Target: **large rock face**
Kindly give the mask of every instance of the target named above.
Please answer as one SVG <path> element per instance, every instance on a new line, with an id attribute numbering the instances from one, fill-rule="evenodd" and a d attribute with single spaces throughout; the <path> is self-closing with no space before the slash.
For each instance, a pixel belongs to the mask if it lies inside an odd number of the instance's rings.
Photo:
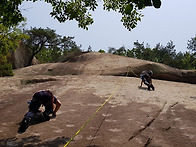
<path id="1" fill-rule="evenodd" d="M 138 76 L 142 70 L 151 69 L 155 72 L 154 77 L 175 80 L 183 79 L 184 75 L 188 71 L 182 71 L 160 64 L 108 54 L 89 53 L 73 58 L 66 63 L 45 64 L 41 64 L 15 70 L 15 76 L 11 77 L 0 77 L 0 112 L 1 116 L 0 123 L 0 146 L 5 147 L 15 146 L 20 147 L 63 147 L 74 136 L 68 147 L 196 147 L 196 141 L 196 85 L 187 83 L 166 81 L 153 79 L 153 83 L 155 87 L 155 91 L 148 91 L 145 85 L 141 88 L 138 88 L 142 79 L 130 76 Z M 61 107 L 57 113 L 57 116 L 49 121 L 32 125 L 22 134 L 17 133 L 19 122 L 23 119 L 24 115 L 28 110 L 28 106 L 27 102 L 31 99 L 34 93 L 44 89 L 49 89 L 62 103 Z M 191 76 L 195 77 L 195 71 L 190 71 Z M 44 106 L 39 109 L 44 111 Z"/>
<path id="2" fill-rule="evenodd" d="M 192 83 L 196 83 L 196 70 L 181 70 L 174 68 L 161 64 L 153 62 L 136 59 L 120 56 L 109 54 L 103 53 L 105 54 L 97 53 L 87 53 L 73 58 L 66 62 L 62 63 L 58 63 L 42 64 L 17 70 L 16 69 L 15 74 L 26 75 L 66 75 L 70 74 L 75 75 L 85 74 L 102 75 L 126 75 L 128 71 L 128 76 L 139 76 L 142 71 L 151 69 L 152 70 L 154 74 L 153 78 L 164 80 L 183 82 Z"/>
<path id="3" fill-rule="evenodd" d="M 24 47 L 26 46 L 22 44 L 24 43 L 20 43 L 20 46 L 14 51 L 12 51 L 11 56 L 8 60 L 11 62 L 14 69 L 23 68 L 21 67 L 26 67 L 29 61 L 31 55 L 29 50 L 27 49 L 29 48 Z M 34 58 L 32 62 L 32 65 L 38 64 L 38 62 L 36 58 Z"/>

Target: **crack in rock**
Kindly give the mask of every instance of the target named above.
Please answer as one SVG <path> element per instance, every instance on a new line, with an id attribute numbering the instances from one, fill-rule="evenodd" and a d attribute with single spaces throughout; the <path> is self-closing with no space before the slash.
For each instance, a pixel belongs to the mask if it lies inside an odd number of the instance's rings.
<path id="1" fill-rule="evenodd" d="M 151 124 L 159 117 L 165 106 L 167 102 L 165 102 L 163 106 L 159 111 L 155 117 L 150 121 L 142 128 L 137 131 L 130 137 L 128 141 L 132 140 L 134 138 L 144 131 L 146 128 L 150 127 Z"/>
<path id="2" fill-rule="evenodd" d="M 92 143 L 98 132 L 106 118 L 107 117 L 104 117 L 96 131 L 93 137 L 92 136 L 92 140 L 90 142 L 89 147 L 90 147 Z M 106 116 L 107 116 L 109 111 L 111 107 L 109 107 L 107 111 Z"/>
<path id="3" fill-rule="evenodd" d="M 148 139 L 145 145 L 144 146 L 144 147 L 148 147 L 148 144 L 149 146 L 154 136 L 152 138 L 148 138 Z"/>

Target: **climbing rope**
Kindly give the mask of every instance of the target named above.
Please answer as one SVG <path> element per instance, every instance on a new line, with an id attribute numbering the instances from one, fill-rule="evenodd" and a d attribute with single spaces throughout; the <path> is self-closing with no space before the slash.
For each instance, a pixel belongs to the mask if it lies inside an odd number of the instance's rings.
<path id="1" fill-rule="evenodd" d="M 137 77 L 141 77 L 135 73 L 131 68 L 130 66 L 127 67 L 129 72 L 130 71 Z"/>
<path id="2" fill-rule="evenodd" d="M 116 91 L 120 85 L 121 85 L 125 82 L 126 78 L 128 75 L 130 67 L 128 67 L 126 77 L 120 82 L 119 82 L 111 94 L 105 101 L 103 104 L 102 102 L 102 104 L 93 114 L 84 124 L 73 136 L 65 145 L 64 147 L 67 147 L 70 143 L 83 129 L 92 119 L 101 108 L 109 101 Z M 132 70 L 131 71 L 134 73 Z"/>

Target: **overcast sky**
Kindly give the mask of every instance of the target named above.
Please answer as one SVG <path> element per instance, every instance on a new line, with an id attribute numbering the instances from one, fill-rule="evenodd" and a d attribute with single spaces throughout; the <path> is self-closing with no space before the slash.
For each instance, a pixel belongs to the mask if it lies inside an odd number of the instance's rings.
<path id="1" fill-rule="evenodd" d="M 23 3 L 21 7 L 23 15 L 27 18 L 27 23 L 26 28 L 35 27 L 39 28 L 40 27 L 44 28 L 48 27 L 55 30 L 57 34 L 64 36 L 71 36 L 75 37 L 74 40 L 78 46 L 81 45 L 83 50 L 87 50 L 90 45 L 93 51 L 97 51 L 101 49 L 108 51 L 108 47 L 113 47 L 117 49 L 123 46 L 127 49 L 133 49 L 133 43 L 138 40 L 140 43 L 149 44 L 152 49 L 156 44 L 161 43 L 164 47 L 171 39 L 174 43 L 177 52 L 181 51 L 183 52 L 188 51 L 187 46 L 188 40 L 196 36 L 196 7 L 196 0 L 162 0 L 162 5 L 160 9 L 156 9 L 152 7 L 145 8 L 142 12 L 144 15 L 141 22 L 138 23 L 137 27 L 130 32 L 122 24 L 121 20 L 121 15 L 114 11 L 108 12 L 102 9 L 103 2 L 98 2 L 99 6 L 96 11 L 92 13 L 94 21 L 93 25 L 89 26 L 89 30 L 88 31 L 78 27 L 76 21 L 68 21 L 64 23 L 60 23 L 49 15 L 52 9 L 50 5 L 44 2 L 27 2 Z"/>

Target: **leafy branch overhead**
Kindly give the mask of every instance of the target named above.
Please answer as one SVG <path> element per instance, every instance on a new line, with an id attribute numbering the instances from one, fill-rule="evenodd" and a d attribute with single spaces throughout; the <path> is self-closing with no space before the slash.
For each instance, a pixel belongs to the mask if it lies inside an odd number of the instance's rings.
<path id="1" fill-rule="evenodd" d="M 50 3 L 52 7 L 52 12 L 49 14 L 60 22 L 60 23 L 69 20 L 75 20 L 78 22 L 78 26 L 84 29 L 88 29 L 89 25 L 93 24 L 93 19 L 90 13 L 90 12 L 95 11 L 98 5 L 98 1 L 96 0 L 43 0 L 47 3 Z M 122 20 L 124 26 L 129 30 L 130 30 L 136 27 L 138 21 L 141 21 L 141 17 L 143 16 L 140 10 L 144 9 L 147 6 L 152 6 L 156 8 L 160 8 L 161 4 L 161 0 L 103 0 L 103 6 L 104 10 L 110 11 L 111 10 L 116 11 L 121 14 L 122 14 L 122 17 L 121 22 Z M 12 1 L 8 0 L 1 0 L 0 7 L 0 15 L 1 13 L 0 22 L 1 24 L 10 26 L 15 25 L 19 22 L 23 21 L 24 19 L 19 8 L 23 1 L 31 1 L 35 2 L 39 0 L 16 0 Z"/>
<path id="2" fill-rule="evenodd" d="M 147 6 L 154 6 L 156 8 L 160 8 L 161 6 L 161 1 L 159 0 L 104 0 L 104 9 L 109 11 L 112 10 L 117 11 L 122 14 L 122 17 L 121 21 L 122 21 L 124 26 L 129 30 L 130 30 L 136 27 L 138 21 L 141 21 L 141 17 L 143 17 L 143 16 L 140 10 L 144 9 Z"/>

